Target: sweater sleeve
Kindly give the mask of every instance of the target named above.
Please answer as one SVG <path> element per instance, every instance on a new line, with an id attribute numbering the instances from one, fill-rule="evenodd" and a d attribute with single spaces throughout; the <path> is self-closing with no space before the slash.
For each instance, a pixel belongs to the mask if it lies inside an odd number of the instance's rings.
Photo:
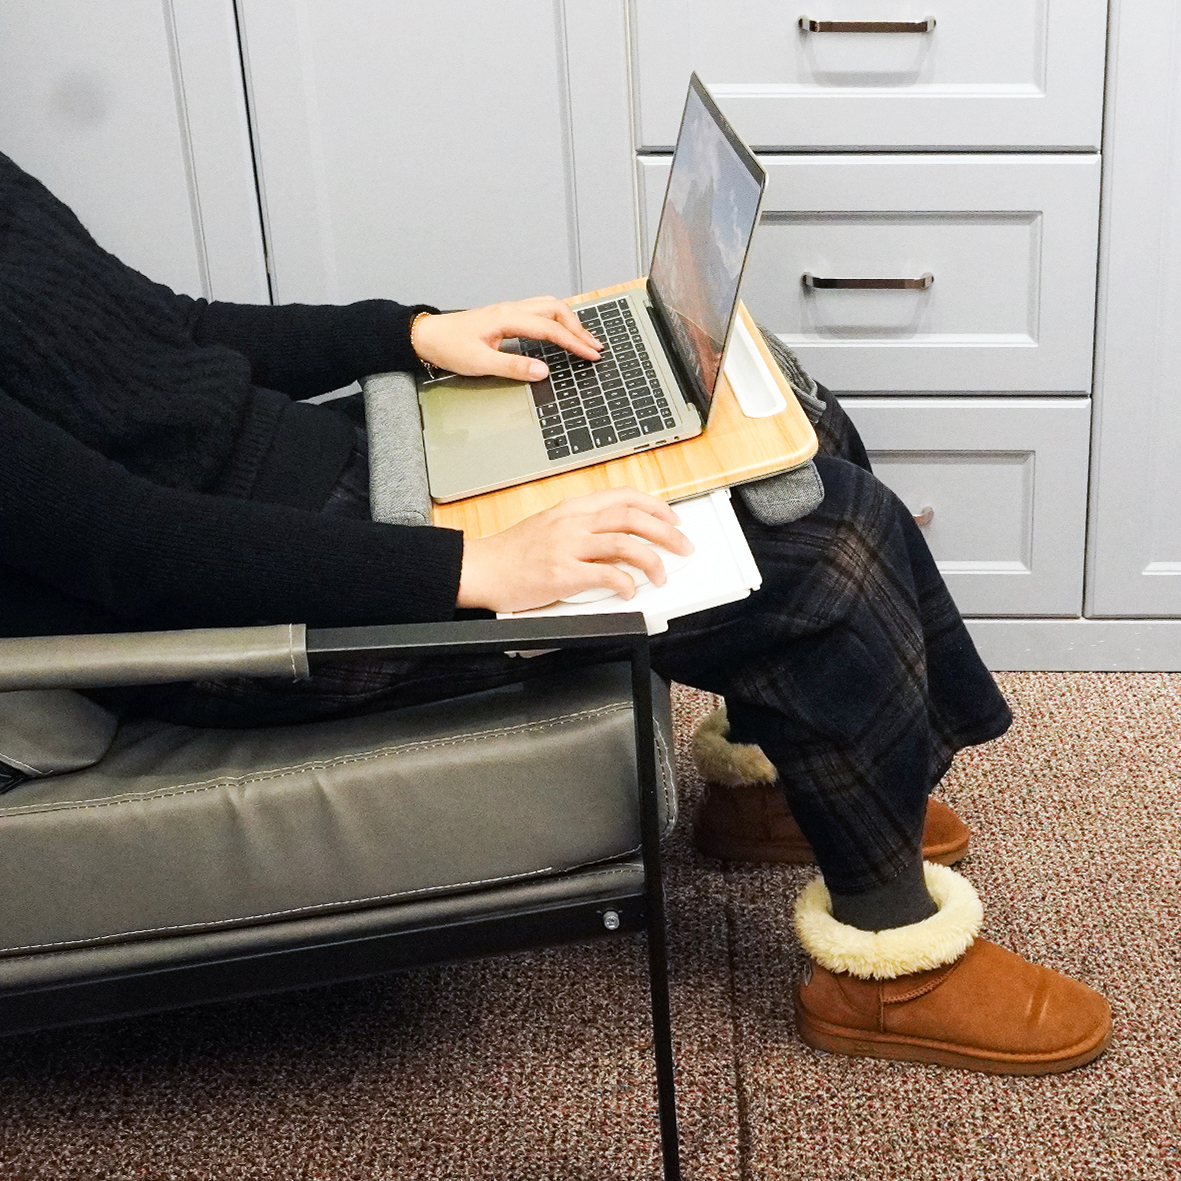
<path id="1" fill-rule="evenodd" d="M 410 322 L 418 312 L 438 310 L 425 305 L 406 306 L 387 300 L 369 300 L 342 306 L 294 304 L 276 306 L 221 303 L 176 296 L 188 321 L 196 344 L 227 346 L 245 355 L 252 366 L 252 382 L 302 399 L 340 388 L 371 373 L 416 369 L 418 362 L 409 341 Z"/>
<path id="2" fill-rule="evenodd" d="M 301 622 L 320 626 L 429 621 L 453 617 L 462 555 L 462 533 L 448 529 L 398 526 L 320 515 L 286 507 L 164 488 L 131 474 L 0 392 L 0 561 L 77 598 L 99 605 L 137 627 L 190 627 L 244 625 L 260 622 Z"/>

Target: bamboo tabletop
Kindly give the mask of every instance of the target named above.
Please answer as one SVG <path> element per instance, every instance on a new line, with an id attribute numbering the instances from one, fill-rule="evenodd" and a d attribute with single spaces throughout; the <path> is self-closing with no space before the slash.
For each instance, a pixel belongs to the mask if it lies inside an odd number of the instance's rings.
<path id="1" fill-rule="evenodd" d="M 738 310 L 784 395 L 786 409 L 768 418 L 749 418 L 742 412 L 724 373 L 719 377 L 707 428 L 694 438 L 446 504 L 436 504 L 432 513 L 435 525 L 458 529 L 471 537 L 487 537 L 568 498 L 614 487 L 634 487 L 672 502 L 725 486 L 736 485 L 797 466 L 814 456 L 818 443 L 813 429 L 743 304 Z M 643 283 L 641 279 L 582 295 L 578 300 L 614 295 Z"/>

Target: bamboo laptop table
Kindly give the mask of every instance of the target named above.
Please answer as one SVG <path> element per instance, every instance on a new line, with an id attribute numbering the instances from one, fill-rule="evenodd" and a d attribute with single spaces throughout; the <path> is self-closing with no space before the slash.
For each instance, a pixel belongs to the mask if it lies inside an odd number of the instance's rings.
<path id="1" fill-rule="evenodd" d="M 785 399 L 785 409 L 769 417 L 749 418 L 740 408 L 725 373 L 720 374 L 707 426 L 700 435 L 587 467 L 433 507 L 433 524 L 458 529 L 473 539 L 495 534 L 568 498 L 616 487 L 633 487 L 672 502 L 727 486 L 740 484 L 793 468 L 813 457 L 818 447 L 815 432 L 743 304 L 738 312 Z M 588 293 L 590 297 L 610 296 L 641 284 L 642 279 Z"/>

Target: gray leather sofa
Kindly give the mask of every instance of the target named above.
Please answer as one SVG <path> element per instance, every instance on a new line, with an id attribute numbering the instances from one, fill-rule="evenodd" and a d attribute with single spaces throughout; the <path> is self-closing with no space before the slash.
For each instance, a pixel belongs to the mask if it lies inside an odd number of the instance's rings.
<path id="1" fill-rule="evenodd" d="M 0 640 L 0 757 L 11 785 L 0 800 L 0 1033 L 12 1033 L 359 977 L 404 967 L 632 931 L 647 930 L 666 1178 L 679 1177 L 658 840 L 677 815 L 668 691 L 648 670 L 646 633 L 640 615 L 533 621 L 490 621 L 309 631 L 297 626 L 144 635 Z M 303 675 L 320 660 L 381 653 L 494 651 L 568 646 L 601 649 L 613 662 L 466 697 L 353 719 L 249 731 L 202 731 L 145 720 L 120 726 L 71 689 L 227 675 Z"/>

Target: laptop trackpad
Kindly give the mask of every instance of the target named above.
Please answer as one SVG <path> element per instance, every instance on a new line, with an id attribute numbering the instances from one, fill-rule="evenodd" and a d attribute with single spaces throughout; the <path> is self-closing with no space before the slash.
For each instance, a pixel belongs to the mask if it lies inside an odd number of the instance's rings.
<path id="1" fill-rule="evenodd" d="M 537 424 L 530 386 L 523 383 L 510 383 L 498 378 L 454 378 L 426 387 L 420 394 L 431 492 L 436 499 L 455 498 L 544 471 L 549 463 Z"/>

